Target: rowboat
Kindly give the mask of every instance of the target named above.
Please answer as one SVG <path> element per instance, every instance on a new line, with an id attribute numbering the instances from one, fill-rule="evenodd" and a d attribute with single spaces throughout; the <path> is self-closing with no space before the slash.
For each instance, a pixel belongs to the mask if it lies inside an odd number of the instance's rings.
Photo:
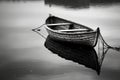
<path id="1" fill-rule="evenodd" d="M 46 20 L 46 25 L 45 27 L 47 31 L 51 38 L 52 38 L 56 40 L 64 41 L 72 43 L 82 44 L 89 45 L 95 47 L 98 39 L 99 33 L 99 28 L 98 28 L 95 30 L 92 29 L 92 28 L 85 26 L 81 24 L 76 23 L 65 19 L 54 16 L 49 16 Z"/>

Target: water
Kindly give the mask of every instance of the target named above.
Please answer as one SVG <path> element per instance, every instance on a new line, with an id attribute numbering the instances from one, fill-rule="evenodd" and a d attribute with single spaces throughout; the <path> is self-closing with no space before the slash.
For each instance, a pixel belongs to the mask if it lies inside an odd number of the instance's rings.
<path id="1" fill-rule="evenodd" d="M 45 40 L 37 34 L 31 31 L 31 29 L 35 28 L 41 25 L 45 22 L 45 20 L 49 15 L 50 12 L 54 15 L 73 21 L 86 25 L 94 29 L 95 29 L 100 26 L 101 32 L 102 34 L 107 43 L 113 46 L 119 46 L 120 44 L 119 40 L 120 40 L 119 32 L 120 28 L 120 22 L 119 24 L 120 18 L 120 5 L 118 4 L 95 6 L 90 5 L 89 8 L 70 8 L 63 6 L 59 6 L 55 5 L 50 8 L 49 7 L 45 5 L 44 1 L 40 1 L 24 2 L 20 1 L 22 2 L 0 2 L 0 71 L 1 77 L 0 75 L 1 80 L 78 80 L 82 79 L 89 80 L 119 80 L 119 76 L 120 72 L 119 68 L 120 66 L 119 62 L 120 54 L 119 52 L 113 50 L 109 50 L 107 54 L 103 63 L 101 74 L 100 76 L 97 76 L 95 72 L 93 70 L 86 68 L 83 66 L 61 58 L 51 52 L 44 47 L 44 42 Z"/>

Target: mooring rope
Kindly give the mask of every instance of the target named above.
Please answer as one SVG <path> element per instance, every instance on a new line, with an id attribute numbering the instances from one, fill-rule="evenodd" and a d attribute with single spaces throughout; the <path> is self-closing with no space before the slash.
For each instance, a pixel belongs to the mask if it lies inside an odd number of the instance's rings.
<path id="1" fill-rule="evenodd" d="M 98 43 L 98 58 L 100 59 L 98 60 L 99 61 L 100 66 L 102 66 L 102 63 L 104 59 L 106 54 L 108 52 L 109 49 L 112 49 L 117 51 L 120 51 L 120 47 L 113 47 L 107 44 L 107 42 L 104 40 L 103 36 L 101 35 L 101 33 L 99 33 L 99 36 L 98 39 L 99 39 L 97 43 Z M 103 46 L 102 49 L 103 51 L 102 51 L 102 55 L 100 55 L 101 53 L 100 53 L 100 48 L 99 47 L 100 47 L 100 41 L 102 42 L 102 45 Z M 99 40 L 101 40 L 99 41 Z"/>
<path id="2" fill-rule="evenodd" d="M 107 44 L 103 38 L 100 32 L 100 37 L 102 41 L 104 44 L 105 48 L 107 48 L 115 50 L 120 51 L 120 47 L 113 47 Z"/>
<path id="3" fill-rule="evenodd" d="M 99 35 L 98 40 L 99 38 L 98 43 L 98 56 L 99 60 L 98 58 L 99 64 L 101 67 L 102 65 L 102 63 L 106 54 L 110 47 L 111 49 L 111 46 L 106 43 L 101 34 L 100 32 Z M 101 48 L 100 47 L 100 41 L 102 44 L 102 51 L 101 52 L 103 53 L 100 53 Z"/>
<path id="4" fill-rule="evenodd" d="M 42 24 L 41 26 L 36 28 L 32 29 L 32 31 L 37 31 L 35 30 L 39 31 L 41 27 L 42 27 L 47 24 Z"/>
<path id="5" fill-rule="evenodd" d="M 45 25 L 47 24 L 42 24 L 41 26 L 31 30 L 37 33 L 42 37 L 45 39 L 47 38 L 42 34 L 38 31 L 41 31 L 41 28 Z"/>
<path id="6" fill-rule="evenodd" d="M 45 39 L 46 39 L 46 37 L 37 31 L 34 31 L 37 33 L 42 37 Z"/>

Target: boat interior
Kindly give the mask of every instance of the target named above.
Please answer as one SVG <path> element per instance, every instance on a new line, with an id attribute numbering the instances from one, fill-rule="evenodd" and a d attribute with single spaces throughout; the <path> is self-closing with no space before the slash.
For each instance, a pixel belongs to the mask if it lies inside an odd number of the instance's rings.
<path id="1" fill-rule="evenodd" d="M 71 23 L 56 23 L 54 24 L 47 24 L 48 27 L 54 30 L 57 30 L 63 32 L 89 32 L 92 31 L 86 28 L 81 28 L 81 27 Z"/>

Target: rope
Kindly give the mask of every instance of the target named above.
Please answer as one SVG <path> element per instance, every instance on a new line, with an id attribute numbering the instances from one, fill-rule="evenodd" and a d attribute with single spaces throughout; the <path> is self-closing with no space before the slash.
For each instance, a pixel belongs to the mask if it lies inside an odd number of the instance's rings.
<path id="1" fill-rule="evenodd" d="M 109 49 L 108 47 L 104 52 L 104 53 L 101 58 L 100 65 L 101 67 L 105 56 Z"/>
<path id="2" fill-rule="evenodd" d="M 100 32 L 99 39 L 98 46 L 98 50 L 99 54 L 98 52 L 99 57 L 98 55 L 99 59 L 99 65 L 102 66 L 103 61 L 107 52 L 109 49 L 110 48 L 112 47 L 106 43 L 101 34 Z M 102 44 L 102 53 L 100 53 L 100 47 L 99 49 L 100 45 L 100 40 Z M 101 55 L 100 56 L 100 54 L 101 54 Z"/>
<path id="3" fill-rule="evenodd" d="M 103 38 L 101 34 L 100 33 L 100 37 L 102 41 L 104 44 L 105 48 L 114 49 L 112 50 L 120 51 L 120 47 L 113 47 L 107 44 Z"/>
<path id="4" fill-rule="evenodd" d="M 103 62 L 103 61 L 105 57 L 105 56 L 109 49 L 114 49 L 112 50 L 120 51 L 120 47 L 113 47 L 107 44 L 104 39 L 102 35 L 101 34 L 100 32 L 98 38 L 99 39 L 97 43 L 98 43 L 98 57 L 99 59 L 98 60 L 101 67 Z M 100 45 L 100 40 L 102 43 L 102 47 L 103 45 L 102 50 L 102 55 L 99 54 L 101 54 L 100 51 L 100 47 L 99 49 Z"/>
<path id="5" fill-rule="evenodd" d="M 112 47 L 106 43 L 101 34 L 100 32 L 100 37 L 102 41 L 105 45 L 107 48 L 114 48 Z"/>
<path id="6" fill-rule="evenodd" d="M 40 28 L 44 26 L 45 25 L 47 24 L 43 24 L 39 27 L 35 28 L 35 30 Z"/>
<path id="7" fill-rule="evenodd" d="M 39 29 L 45 25 L 47 24 L 42 24 L 41 26 L 31 30 L 35 32 L 38 34 L 45 39 L 46 39 L 46 37 L 37 31 L 39 31 L 42 29 Z"/>
<path id="8" fill-rule="evenodd" d="M 46 39 L 46 37 L 37 31 L 34 31 L 37 33 L 42 37 L 45 39 Z"/>

